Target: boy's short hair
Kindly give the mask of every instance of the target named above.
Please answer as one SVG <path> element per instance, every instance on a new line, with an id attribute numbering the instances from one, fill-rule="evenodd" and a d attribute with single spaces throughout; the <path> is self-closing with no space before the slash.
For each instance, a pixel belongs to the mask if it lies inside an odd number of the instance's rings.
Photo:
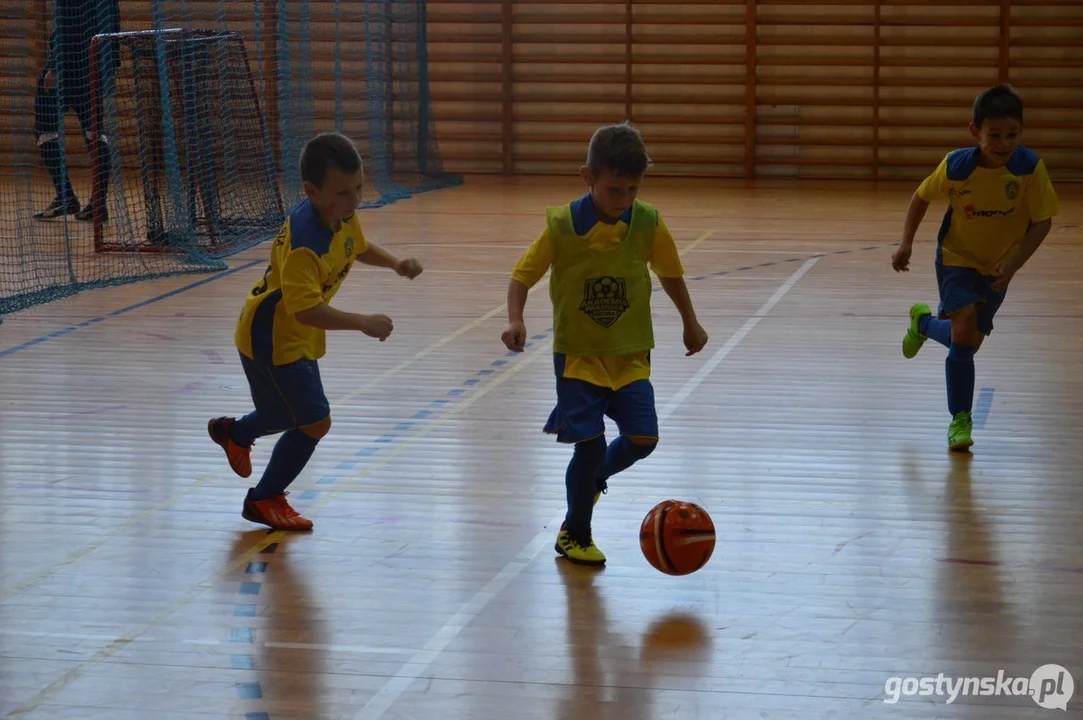
<path id="1" fill-rule="evenodd" d="M 1021 98 L 1011 85 L 1006 83 L 997 85 L 984 91 L 977 96 L 973 108 L 973 124 L 980 129 L 987 119 L 1013 119 L 1023 123 L 1023 102 Z"/>
<path id="2" fill-rule="evenodd" d="M 595 131 L 589 144 L 586 165 L 594 176 L 598 176 L 604 169 L 618 176 L 630 178 L 641 178 L 653 163 L 649 156 L 639 131 L 628 122 L 604 126 Z"/>
<path id="3" fill-rule="evenodd" d="M 350 139 L 338 132 L 326 132 L 316 136 L 307 142 L 301 154 L 300 167 L 302 181 L 311 183 L 317 187 L 322 187 L 329 168 L 333 167 L 350 176 L 361 168 L 362 162 L 356 147 Z"/>

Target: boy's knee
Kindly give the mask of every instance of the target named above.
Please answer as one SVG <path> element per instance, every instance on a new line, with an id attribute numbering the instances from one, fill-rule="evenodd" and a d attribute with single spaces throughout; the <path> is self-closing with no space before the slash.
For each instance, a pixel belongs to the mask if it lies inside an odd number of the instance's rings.
<path id="1" fill-rule="evenodd" d="M 625 437 L 631 443 L 638 458 L 643 459 L 650 455 L 656 448 L 658 441 L 657 437 L 630 435 Z"/>
<path id="2" fill-rule="evenodd" d="M 328 434 L 332 423 L 330 415 L 318 422 L 298 427 L 301 431 L 313 439 L 319 440 Z"/>
<path id="3" fill-rule="evenodd" d="M 980 343 L 981 334 L 978 330 L 977 308 L 972 305 L 951 315 L 950 319 L 951 325 L 951 343 L 977 347 Z"/>

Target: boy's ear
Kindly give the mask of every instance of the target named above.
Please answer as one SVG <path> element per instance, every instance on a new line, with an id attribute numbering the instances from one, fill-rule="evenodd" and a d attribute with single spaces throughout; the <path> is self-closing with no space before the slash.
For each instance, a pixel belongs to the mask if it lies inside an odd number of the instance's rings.
<path id="1" fill-rule="evenodd" d="M 592 187 L 594 184 L 594 178 L 591 170 L 585 165 L 580 168 L 580 175 L 585 184 Z"/>
<path id="2" fill-rule="evenodd" d="M 977 142 L 980 138 L 980 128 L 970 121 L 969 129 L 973 139 Z"/>
<path id="3" fill-rule="evenodd" d="M 315 199 L 319 189 L 315 185 L 309 181 L 305 181 L 303 184 L 304 194 L 310 199 Z"/>

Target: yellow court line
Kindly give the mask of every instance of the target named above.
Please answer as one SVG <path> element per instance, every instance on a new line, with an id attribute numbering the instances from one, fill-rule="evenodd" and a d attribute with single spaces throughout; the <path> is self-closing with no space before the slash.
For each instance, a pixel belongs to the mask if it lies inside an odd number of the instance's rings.
<path id="1" fill-rule="evenodd" d="M 31 577 L 0 592 L 0 606 L 25 592 L 75 563 L 113 539 L 122 535 L 153 517 L 158 513 L 216 480 L 231 473 L 227 466 L 200 476 L 194 482 L 171 494 L 164 500 L 146 509 L 134 517 L 116 526 L 95 540 L 72 552 L 62 560 L 44 569 Z M 335 401 L 333 405 L 344 405 L 372 388 L 426 357 L 436 350 L 481 325 L 508 307 L 505 302 L 467 323 L 384 372 L 369 380 Z M 716 231 L 710 230 L 701 235 L 681 251 L 681 255 L 695 249 Z M 539 282 L 528 291 L 528 297 L 545 285 Z"/>
<path id="2" fill-rule="evenodd" d="M 16 718 L 31 712 L 83 674 L 120 650 L 185 606 L 223 577 L 245 565 L 262 550 L 287 535 L 286 531 L 273 531 L 246 550 L 236 559 L 198 584 L 178 600 L 155 615 L 137 631 L 116 639 L 89 659 L 75 666 L 18 708 L 8 713 L 5 718 Z M 376 462 L 346 479 L 360 480 L 386 465 L 435 430 L 473 405 L 492 391 L 514 377 L 543 355 L 553 342 L 551 337 L 520 361 L 434 420 L 428 423 L 418 432 L 409 436 Z M 323 495 L 305 511 L 311 515 L 346 491 L 343 485 Z M 681 251 L 682 255 L 692 250 L 707 239 L 715 231 L 707 231 Z"/>
<path id="3" fill-rule="evenodd" d="M 198 477 L 194 482 L 173 493 L 164 500 L 148 508 L 129 520 L 114 527 L 104 535 L 71 553 L 62 560 L 23 581 L 0 592 L 0 605 L 23 593 L 83 558 L 106 543 L 148 520 L 160 512 L 219 478 L 232 474 L 228 465 Z M 507 306 L 505 302 L 436 341 L 389 369 L 362 384 L 334 402 L 332 406 L 343 405 L 424 358 L 433 352 L 469 331 L 478 327 L 499 313 L 505 310 Z M 540 283 L 531 288 L 530 293 L 542 287 Z"/>
<path id="4" fill-rule="evenodd" d="M 273 531 L 246 550 L 236 559 L 201 582 L 175 602 L 155 615 L 137 631 L 116 639 L 89 659 L 72 668 L 21 706 L 7 714 L 5 718 L 16 718 L 33 711 L 44 702 L 96 665 L 125 647 L 167 618 L 184 607 L 198 596 L 228 574 L 244 566 L 267 546 L 284 538 L 289 531 Z M 359 480 L 387 465 L 398 456 L 495 389 L 515 376 L 544 354 L 545 350 L 553 346 L 550 338 L 526 357 L 434 421 L 427 423 L 421 431 L 408 437 L 405 442 L 395 445 L 393 450 L 348 479 Z M 325 506 L 346 490 L 343 486 L 335 490 L 322 495 L 318 501 L 310 506 L 309 514 L 315 515 L 319 508 Z"/>

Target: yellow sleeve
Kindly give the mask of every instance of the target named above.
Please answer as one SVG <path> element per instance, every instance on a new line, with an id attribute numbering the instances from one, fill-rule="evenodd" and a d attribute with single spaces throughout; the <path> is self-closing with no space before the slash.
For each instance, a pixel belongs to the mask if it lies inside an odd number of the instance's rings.
<path id="1" fill-rule="evenodd" d="M 282 266 L 282 301 L 287 312 L 293 315 L 323 303 L 320 260 L 313 251 L 307 248 L 300 248 L 289 251 Z"/>
<path id="2" fill-rule="evenodd" d="M 529 288 L 536 284 L 547 272 L 553 261 L 553 248 L 546 228 L 534 241 L 522 255 L 516 264 L 512 274 L 512 279 L 521 283 Z"/>
<path id="3" fill-rule="evenodd" d="M 346 258 L 347 262 L 353 261 L 357 257 L 363 254 L 368 250 L 369 246 L 367 239 L 362 228 L 359 220 L 355 214 L 351 220 L 352 226 L 356 231 L 358 235 L 358 239 L 354 246 L 354 257 Z"/>
<path id="4" fill-rule="evenodd" d="M 1039 222 L 1050 219 L 1059 213 L 1059 203 L 1044 161 L 1040 161 L 1031 176 L 1026 191 L 1026 201 L 1030 217 L 1033 222 Z"/>
<path id="5" fill-rule="evenodd" d="M 650 266 L 658 277 L 671 278 L 679 278 L 684 276 L 684 268 L 673 237 L 663 219 L 659 218 L 659 224 L 655 229 Z"/>
<path id="6" fill-rule="evenodd" d="M 931 202 L 947 194 L 948 188 L 947 165 L 948 155 L 944 158 L 934 171 L 920 185 L 917 191 L 918 196 L 923 200 L 927 202 Z"/>

